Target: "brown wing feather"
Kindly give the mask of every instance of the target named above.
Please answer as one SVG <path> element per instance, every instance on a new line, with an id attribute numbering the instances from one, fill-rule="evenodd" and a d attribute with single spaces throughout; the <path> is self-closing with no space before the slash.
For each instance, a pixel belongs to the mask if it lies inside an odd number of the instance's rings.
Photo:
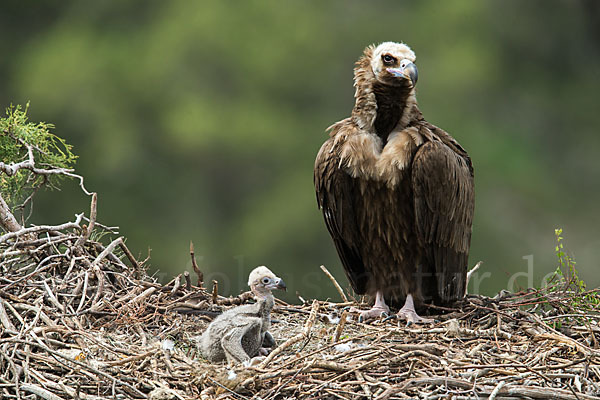
<path id="1" fill-rule="evenodd" d="M 443 303 L 461 299 L 465 292 L 466 270 L 470 242 L 472 221 L 474 210 L 474 187 L 471 163 L 465 152 L 461 154 L 440 141 L 433 141 L 425 144 L 416 153 L 412 166 L 412 177 L 414 196 L 416 231 L 421 246 L 424 251 L 425 262 L 432 264 L 435 268 L 438 296 Z"/>
<path id="2" fill-rule="evenodd" d="M 363 261 L 358 250 L 359 241 L 357 238 L 358 232 L 352 199 L 354 199 L 355 183 L 353 178 L 339 168 L 340 161 L 335 148 L 336 142 L 333 137 L 323 144 L 316 158 L 314 173 L 314 180 L 318 205 L 322 211 L 327 228 L 332 238 L 348 278 L 354 290 L 359 294 L 365 294 L 368 282 Z"/>

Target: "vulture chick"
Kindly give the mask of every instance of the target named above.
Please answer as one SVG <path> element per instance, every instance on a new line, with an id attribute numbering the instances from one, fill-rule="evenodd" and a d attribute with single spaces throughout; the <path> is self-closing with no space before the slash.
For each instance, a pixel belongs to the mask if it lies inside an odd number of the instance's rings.
<path id="1" fill-rule="evenodd" d="M 386 301 L 403 305 L 397 315 L 411 322 L 431 322 L 415 312 L 428 303 L 445 305 L 462 298 L 465 292 L 466 270 L 474 209 L 474 184 L 472 163 L 466 151 L 448 133 L 425 120 L 417 105 L 415 90 L 418 75 L 414 52 L 405 44 L 386 42 L 367 47 L 356 65 L 354 77 L 355 103 L 351 116 L 330 126 L 329 138 L 320 149 L 315 162 L 314 177 L 318 205 L 321 210 L 350 283 L 357 294 L 366 294 L 376 297 L 373 308 L 360 314 L 362 319 L 377 317 L 389 311 Z"/>
<path id="2" fill-rule="evenodd" d="M 199 346 L 203 357 L 212 362 L 216 362 L 226 360 L 230 363 L 240 363 L 247 362 L 259 354 L 263 345 L 270 347 L 275 345 L 273 338 L 268 331 L 271 322 L 270 313 L 274 305 L 274 298 L 271 292 L 274 289 L 286 289 L 285 283 L 264 266 L 259 266 L 250 273 L 248 283 L 257 300 L 254 304 L 242 305 L 228 310 L 213 320 L 200 338 Z"/>

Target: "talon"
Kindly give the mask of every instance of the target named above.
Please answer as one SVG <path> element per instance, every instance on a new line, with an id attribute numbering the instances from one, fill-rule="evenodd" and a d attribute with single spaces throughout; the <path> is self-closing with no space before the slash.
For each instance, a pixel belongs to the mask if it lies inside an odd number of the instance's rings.
<path id="1" fill-rule="evenodd" d="M 261 356 L 267 356 L 270 352 L 270 350 L 266 348 L 262 347 L 261 347 L 258 354 Z"/>
<path id="2" fill-rule="evenodd" d="M 243 366 L 247 368 L 256 366 L 260 364 L 266 357 L 262 356 L 256 356 L 249 360 L 243 362 Z"/>
<path id="3" fill-rule="evenodd" d="M 390 320 L 398 318 L 397 317 L 397 315 L 393 314 L 392 315 L 388 315 L 382 322 L 386 322 Z"/>

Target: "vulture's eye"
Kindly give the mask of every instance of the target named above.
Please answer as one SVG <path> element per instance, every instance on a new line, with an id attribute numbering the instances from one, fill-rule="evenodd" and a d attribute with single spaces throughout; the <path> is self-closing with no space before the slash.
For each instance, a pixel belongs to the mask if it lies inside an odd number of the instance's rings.
<path id="1" fill-rule="evenodd" d="M 386 65 L 391 65 L 395 63 L 396 59 L 392 56 L 388 54 L 384 54 L 382 57 L 383 61 Z"/>
<path id="2" fill-rule="evenodd" d="M 262 283 L 265 284 L 269 284 L 271 280 L 270 278 L 266 277 L 265 276 L 262 280 Z"/>

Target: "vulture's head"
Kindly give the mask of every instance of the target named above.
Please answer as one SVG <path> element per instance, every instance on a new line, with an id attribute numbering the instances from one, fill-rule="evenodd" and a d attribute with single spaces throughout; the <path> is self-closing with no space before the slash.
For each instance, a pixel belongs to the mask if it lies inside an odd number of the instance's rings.
<path id="1" fill-rule="evenodd" d="M 267 296 L 274 289 L 286 290 L 286 286 L 282 279 L 277 276 L 265 266 L 259 266 L 252 271 L 249 276 L 248 284 L 255 295 L 260 298 Z"/>
<path id="2" fill-rule="evenodd" d="M 370 60 L 370 67 L 376 80 L 381 83 L 389 85 L 398 86 L 408 85 L 415 86 L 418 78 L 418 73 L 416 65 L 414 63 L 416 58 L 414 53 L 406 44 L 391 42 L 384 42 L 373 49 L 372 47 L 366 49 L 365 54 Z M 368 55 L 369 51 L 372 54 Z"/>
<path id="3" fill-rule="evenodd" d="M 415 63 L 416 55 L 405 43 L 385 42 L 376 46 L 374 45 L 368 46 L 356 64 L 354 79 L 356 103 L 353 112 L 353 118 L 360 128 L 367 130 L 381 130 L 384 138 L 399 121 L 401 125 L 406 125 L 412 116 L 413 107 L 416 103 L 415 88 L 418 76 L 418 72 Z M 373 128 L 379 112 L 388 113 L 378 119 L 381 126 Z"/>

